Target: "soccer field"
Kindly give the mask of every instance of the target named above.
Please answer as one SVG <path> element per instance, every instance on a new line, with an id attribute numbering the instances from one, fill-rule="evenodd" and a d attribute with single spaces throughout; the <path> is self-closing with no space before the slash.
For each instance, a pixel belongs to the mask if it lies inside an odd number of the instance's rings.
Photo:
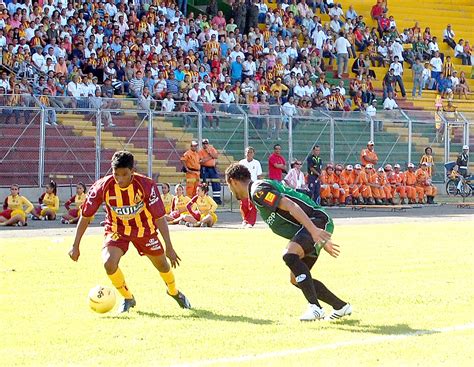
<path id="1" fill-rule="evenodd" d="M 336 226 L 334 240 L 341 245 L 342 254 L 337 260 L 324 253 L 313 269 L 313 274 L 343 299 L 352 303 L 354 312 L 352 316 L 334 323 L 323 322 L 301 323 L 298 318 L 307 305 L 301 293 L 289 284 L 288 271 L 280 257 L 286 242 L 266 229 L 241 230 L 227 229 L 172 231 L 172 238 L 183 265 L 175 271 L 178 286 L 189 298 L 195 310 L 181 310 L 173 300 L 165 294 L 165 286 L 147 258 L 140 258 L 132 246 L 120 265 L 137 300 L 137 307 L 124 316 L 94 314 L 87 306 L 87 292 L 96 284 L 110 285 L 100 260 L 101 235 L 89 235 L 84 238 L 78 263 L 71 262 L 66 254 L 73 238 L 63 236 L 16 238 L 2 238 L 0 242 L 1 326 L 0 360 L 2 366 L 33 365 L 132 366 L 136 365 L 171 366 L 175 365 L 304 366 L 329 365 L 363 366 L 437 365 L 474 366 L 473 348 L 474 342 L 473 221 L 449 222 L 438 220 L 409 223 Z"/>

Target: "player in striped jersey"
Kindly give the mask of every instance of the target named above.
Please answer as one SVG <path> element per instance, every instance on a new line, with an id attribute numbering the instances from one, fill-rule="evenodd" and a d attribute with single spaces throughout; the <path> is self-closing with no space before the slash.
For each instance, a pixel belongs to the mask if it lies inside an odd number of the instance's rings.
<path id="1" fill-rule="evenodd" d="M 147 256 L 159 272 L 167 287 L 167 293 L 176 300 L 182 308 L 191 308 L 189 301 L 176 287 L 174 275 L 167 259 L 168 257 L 173 268 L 179 265 L 180 259 L 173 248 L 170 237 L 163 203 L 156 183 L 148 177 L 135 173 L 134 168 L 134 156 L 128 151 L 119 151 L 112 156 L 112 175 L 106 176 L 99 180 L 90 188 L 85 202 L 81 208 L 81 215 L 76 230 L 75 239 L 69 255 L 73 261 L 77 261 L 80 255 L 79 247 L 82 238 L 90 222 L 91 218 L 102 204 L 106 205 L 105 236 L 102 254 L 105 269 L 112 282 L 124 299 L 119 309 L 120 313 L 127 312 L 136 305 L 135 299 L 125 282 L 124 276 L 118 265 L 122 257 L 127 251 L 131 241 L 140 255 Z M 166 251 L 159 240 L 157 230 L 159 231 L 165 242 Z"/>

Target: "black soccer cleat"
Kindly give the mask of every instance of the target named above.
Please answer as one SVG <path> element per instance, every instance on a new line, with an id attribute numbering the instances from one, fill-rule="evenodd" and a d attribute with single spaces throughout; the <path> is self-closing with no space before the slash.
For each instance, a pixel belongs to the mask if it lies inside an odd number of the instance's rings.
<path id="1" fill-rule="evenodd" d="M 191 309 L 191 305 L 189 301 L 185 295 L 179 291 L 178 290 L 178 294 L 173 296 L 167 290 L 167 294 L 177 301 L 180 307 L 184 309 Z"/>
<path id="2" fill-rule="evenodd" d="M 118 313 L 122 313 L 129 312 L 130 308 L 132 308 L 136 306 L 136 301 L 134 297 L 131 299 L 124 299 L 118 309 Z"/>

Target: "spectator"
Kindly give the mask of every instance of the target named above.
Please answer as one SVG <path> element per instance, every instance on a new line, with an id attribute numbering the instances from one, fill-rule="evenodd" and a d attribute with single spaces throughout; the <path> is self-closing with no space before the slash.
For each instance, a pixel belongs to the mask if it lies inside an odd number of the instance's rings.
<path id="1" fill-rule="evenodd" d="M 49 126 L 58 126 L 56 119 L 56 112 L 53 107 L 51 109 L 50 94 L 49 90 L 46 86 L 42 91 L 42 94 L 39 99 L 40 103 L 44 106 L 46 110 L 45 113 L 45 124 Z"/>
<path id="2" fill-rule="evenodd" d="M 172 112 L 175 110 L 176 106 L 176 105 L 171 92 L 168 92 L 162 102 L 162 111 L 167 112 Z"/>
<path id="3" fill-rule="evenodd" d="M 383 121 L 376 118 L 377 109 L 376 108 L 377 104 L 377 100 L 373 99 L 371 104 L 367 106 L 366 111 L 367 116 L 368 116 L 373 123 L 374 125 L 374 130 L 375 132 L 379 131 L 383 131 Z"/>
<path id="4" fill-rule="evenodd" d="M 305 180 L 304 173 L 301 171 L 302 163 L 296 159 L 291 162 L 290 169 L 286 176 L 284 177 L 284 181 L 286 185 L 296 190 L 303 190 L 308 189 Z"/>
<path id="5" fill-rule="evenodd" d="M 461 59 L 463 65 L 471 65 L 471 59 L 470 55 L 464 52 L 464 45 L 463 47 L 464 40 L 462 39 L 460 39 L 458 43 L 456 45 L 454 49 L 454 57 Z"/>
<path id="6" fill-rule="evenodd" d="M 383 80 L 383 95 L 384 101 L 387 97 L 388 93 L 393 93 L 395 89 L 396 77 L 395 79 L 394 73 L 394 69 L 390 69 L 388 73 L 385 76 Z"/>
<path id="7" fill-rule="evenodd" d="M 394 61 L 390 66 L 390 70 L 394 70 L 393 75 L 395 77 L 395 81 L 399 86 L 401 91 L 402 97 L 406 97 L 406 94 L 402 77 L 403 77 L 403 67 L 399 60 L 398 56 L 394 56 Z M 395 83 L 394 86 L 395 88 Z"/>
<path id="8" fill-rule="evenodd" d="M 186 194 L 188 197 L 192 197 L 196 194 L 196 190 L 199 184 L 200 170 L 200 159 L 198 151 L 198 144 L 196 141 L 192 141 L 189 149 L 183 155 L 180 160 L 182 161 L 183 165 L 183 170 L 186 174 Z"/>
<path id="9" fill-rule="evenodd" d="M 184 216 L 184 221 L 186 222 L 186 226 L 191 227 L 211 227 L 217 222 L 218 218 L 215 212 L 217 208 L 217 203 L 213 199 L 208 196 L 208 188 L 207 184 L 203 183 L 198 186 L 197 191 L 197 195 L 193 197 L 186 207 L 189 214 Z"/>
<path id="10" fill-rule="evenodd" d="M 448 24 L 446 29 L 444 30 L 443 35 L 443 42 L 447 43 L 450 47 L 454 49 L 456 45 L 456 43 L 454 40 L 455 34 L 453 30 L 452 29 L 450 24 Z"/>
<path id="11" fill-rule="evenodd" d="M 210 144 L 208 139 L 202 139 L 202 149 L 199 150 L 199 162 L 200 166 L 201 178 L 204 183 L 210 182 L 212 186 L 213 195 L 212 196 L 215 202 L 220 205 L 221 203 L 221 188 L 219 175 L 216 167 L 217 161 L 219 154 L 217 150 Z"/>
<path id="12" fill-rule="evenodd" d="M 283 173 L 287 173 L 286 166 L 286 162 L 284 158 L 281 154 L 281 145 L 275 143 L 274 147 L 274 152 L 270 155 L 268 159 L 269 175 L 269 179 L 278 181 L 282 181 L 283 176 L 282 175 Z"/>
<path id="13" fill-rule="evenodd" d="M 465 73 L 464 71 L 461 71 L 459 79 L 459 83 L 457 87 L 457 91 L 459 94 L 459 99 L 461 99 L 461 94 L 463 94 L 464 95 L 466 100 L 468 99 L 468 95 L 467 95 L 470 91 L 469 87 L 466 80 Z"/>
<path id="14" fill-rule="evenodd" d="M 396 102 L 393 98 L 393 92 L 389 92 L 386 99 L 384 100 L 383 105 L 384 110 L 390 110 L 397 109 L 399 108 Z"/>
<path id="15" fill-rule="evenodd" d="M 418 89 L 418 98 L 419 96 L 421 99 L 422 94 L 423 84 L 423 71 L 424 69 L 421 63 L 421 62 L 420 58 L 417 58 L 415 63 L 412 67 L 413 86 L 412 95 L 413 98 L 416 98 L 416 94 Z"/>
<path id="16" fill-rule="evenodd" d="M 248 146 L 245 151 L 245 158 L 239 161 L 239 164 L 244 165 L 250 171 L 252 183 L 256 181 L 263 178 L 261 165 L 258 160 L 254 159 L 255 153 L 255 148 Z M 257 213 L 256 209 L 251 200 L 247 198 L 240 201 L 240 210 L 242 217 L 242 226 L 245 228 L 250 228 L 254 226 L 256 221 Z"/>
<path id="17" fill-rule="evenodd" d="M 427 172 L 430 178 L 431 177 L 433 176 L 434 166 L 434 159 L 432 154 L 433 152 L 431 147 L 426 147 L 424 151 L 426 153 L 421 157 L 420 161 L 420 165 L 424 164 L 424 162 L 427 166 Z"/>
<path id="18" fill-rule="evenodd" d="M 338 64 L 337 77 L 342 79 L 342 74 L 347 73 L 348 65 L 348 50 L 351 46 L 349 42 L 345 37 L 343 32 L 339 32 L 339 38 L 335 41 L 335 46 L 337 57 L 337 66 Z"/>
<path id="19" fill-rule="evenodd" d="M 137 71 L 135 74 L 134 78 L 130 81 L 130 85 L 129 85 L 131 96 L 135 98 L 139 98 L 142 94 L 145 84 L 143 79 L 143 75 L 142 71 Z"/>
<path id="20" fill-rule="evenodd" d="M 23 226 L 27 225 L 27 216 L 34 208 L 32 203 L 24 196 L 19 193 L 20 189 L 18 185 L 14 184 L 10 187 L 11 194 L 6 197 L 3 204 L 3 209 L 0 213 L 0 226 L 15 226 L 13 225 Z"/>

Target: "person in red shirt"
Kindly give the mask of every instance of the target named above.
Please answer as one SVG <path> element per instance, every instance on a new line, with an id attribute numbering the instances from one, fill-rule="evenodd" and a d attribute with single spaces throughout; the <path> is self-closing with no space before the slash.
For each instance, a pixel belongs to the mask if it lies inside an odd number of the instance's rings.
<path id="1" fill-rule="evenodd" d="M 120 313 L 127 312 L 136 305 L 135 299 L 126 284 L 124 276 L 118 265 L 122 257 L 127 251 L 131 241 L 140 255 L 147 256 L 160 273 L 167 286 L 167 293 L 176 300 L 181 308 L 191 308 L 189 301 L 176 287 L 174 275 L 167 259 L 168 257 L 173 268 L 179 265 L 180 259 L 172 246 L 163 203 L 156 183 L 152 179 L 134 172 L 134 156 L 129 151 L 117 151 L 112 158 L 112 174 L 104 177 L 93 184 L 88 193 L 85 201 L 81 208 L 81 216 L 77 224 L 74 242 L 69 254 L 72 261 L 77 261 L 80 255 L 79 247 L 82 238 L 90 222 L 91 218 L 104 202 L 106 207 L 105 232 L 105 237 L 102 255 L 106 272 L 113 284 L 124 299 L 119 309 Z M 165 241 L 166 253 L 158 237 L 157 229 Z"/>
<path id="2" fill-rule="evenodd" d="M 385 9 L 384 8 L 381 0 L 377 0 L 377 4 L 374 5 L 371 10 L 371 15 L 372 19 L 377 20 L 381 17 L 384 12 Z"/>
<path id="3" fill-rule="evenodd" d="M 274 152 L 270 155 L 268 160 L 269 178 L 273 180 L 281 181 L 283 177 L 283 173 L 287 173 L 286 168 L 286 162 L 284 158 L 281 154 L 281 147 L 278 143 L 274 147 Z"/>

